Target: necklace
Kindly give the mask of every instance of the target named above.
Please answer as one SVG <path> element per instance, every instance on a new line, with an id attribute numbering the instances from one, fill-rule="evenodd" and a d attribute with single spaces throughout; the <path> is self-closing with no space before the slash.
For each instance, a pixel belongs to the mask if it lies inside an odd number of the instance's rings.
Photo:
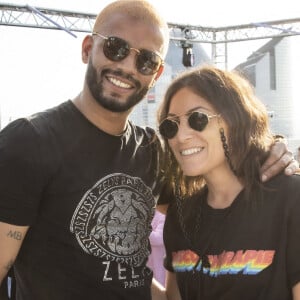
<path id="1" fill-rule="evenodd" d="M 207 251 L 213 242 L 216 238 L 219 232 L 223 227 L 223 225 L 232 211 L 234 205 L 232 204 L 219 221 L 217 226 L 214 226 L 209 233 L 204 247 L 202 247 L 202 252 L 197 246 L 197 239 L 199 235 L 201 224 L 203 220 L 204 207 L 207 197 L 207 192 L 209 191 L 205 187 L 198 196 L 201 198 L 200 203 L 196 217 L 196 221 L 194 229 L 192 234 L 189 233 L 186 226 L 186 222 L 184 222 L 184 218 L 183 203 L 184 199 L 179 195 L 179 191 L 177 190 L 175 195 L 177 211 L 180 225 L 184 237 L 188 243 L 190 247 L 199 257 L 196 263 L 193 268 L 193 272 L 195 272 L 197 268 L 201 261 L 201 267 L 199 271 L 201 271 L 205 268 L 210 268 L 210 264 Z"/>

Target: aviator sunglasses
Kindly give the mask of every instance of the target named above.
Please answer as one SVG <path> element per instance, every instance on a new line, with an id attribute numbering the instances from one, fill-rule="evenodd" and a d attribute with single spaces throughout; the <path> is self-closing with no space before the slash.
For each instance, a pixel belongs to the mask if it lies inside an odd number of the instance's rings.
<path id="1" fill-rule="evenodd" d="M 221 114 L 209 115 L 208 115 L 202 112 L 197 111 L 193 111 L 186 114 L 183 116 L 186 116 L 188 121 L 189 126 L 193 129 L 200 132 L 204 130 L 209 122 L 209 120 L 215 117 L 219 117 L 220 115 Z M 171 139 L 175 137 L 178 131 L 179 126 L 180 122 L 179 116 L 175 116 L 177 117 L 170 117 L 165 119 L 160 123 L 159 127 L 159 131 L 162 136 L 167 139 Z"/>
<path id="2" fill-rule="evenodd" d="M 110 60 L 116 62 L 120 61 L 126 58 L 129 54 L 131 49 L 137 53 L 136 58 L 136 67 L 139 72 L 144 75 L 152 75 L 158 72 L 160 68 L 164 63 L 162 58 L 159 54 L 149 50 L 143 49 L 137 49 L 129 46 L 128 42 L 118 37 L 110 36 L 106 37 L 97 32 L 92 32 L 93 35 L 96 35 L 104 39 L 103 52 L 106 57 Z"/>

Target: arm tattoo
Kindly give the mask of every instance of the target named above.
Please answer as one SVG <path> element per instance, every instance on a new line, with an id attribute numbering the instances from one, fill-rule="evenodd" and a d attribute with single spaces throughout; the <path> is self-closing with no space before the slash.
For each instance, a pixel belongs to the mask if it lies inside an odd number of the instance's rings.
<path id="1" fill-rule="evenodd" d="M 22 233 L 19 231 L 14 231 L 10 230 L 7 234 L 7 236 L 16 240 L 20 240 L 18 241 L 22 240 Z"/>

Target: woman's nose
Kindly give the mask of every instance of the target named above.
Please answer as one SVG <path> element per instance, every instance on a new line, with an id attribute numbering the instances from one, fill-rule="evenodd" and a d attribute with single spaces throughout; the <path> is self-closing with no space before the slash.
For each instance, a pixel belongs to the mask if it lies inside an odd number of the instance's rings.
<path id="1" fill-rule="evenodd" d="M 188 121 L 186 118 L 182 118 L 180 121 L 180 123 L 178 125 L 177 139 L 181 142 L 185 142 L 184 141 L 193 137 L 194 130 L 189 126 Z"/>

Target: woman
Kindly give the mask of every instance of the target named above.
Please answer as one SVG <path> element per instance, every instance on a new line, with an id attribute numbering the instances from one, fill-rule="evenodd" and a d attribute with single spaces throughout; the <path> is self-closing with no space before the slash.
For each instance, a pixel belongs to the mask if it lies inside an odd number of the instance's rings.
<path id="1" fill-rule="evenodd" d="M 274 141 L 268 123 L 268 117 L 265 107 L 255 97 L 249 82 L 233 72 L 223 71 L 211 66 L 192 70 L 182 75 L 173 82 L 167 91 L 159 112 L 159 131 L 165 143 L 166 176 L 172 185 L 176 196 L 168 209 L 164 231 L 164 240 L 166 248 L 167 292 L 169 299 L 193 300 L 197 299 L 230 300 L 234 299 L 253 300 L 273 300 L 300 299 L 300 177 L 280 175 L 266 183 L 261 183 L 259 175 L 260 167 L 268 155 L 270 147 Z"/>

